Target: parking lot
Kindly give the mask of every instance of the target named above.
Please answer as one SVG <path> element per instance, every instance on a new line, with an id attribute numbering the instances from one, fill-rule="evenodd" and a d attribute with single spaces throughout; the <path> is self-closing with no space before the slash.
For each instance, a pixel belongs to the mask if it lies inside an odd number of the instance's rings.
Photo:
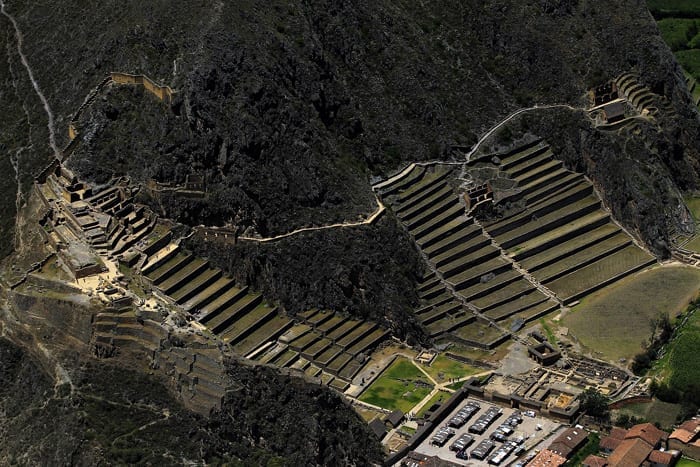
<path id="1" fill-rule="evenodd" d="M 514 409 L 475 399 L 469 398 L 458 405 L 414 451 L 431 456 L 437 456 L 445 460 L 464 465 L 476 466 L 480 465 L 487 466 L 491 458 L 491 465 L 507 465 L 513 462 L 518 451 L 524 457 L 523 451 L 530 450 L 560 427 L 560 423 L 537 416 L 525 410 Z M 457 452 L 449 448 L 460 439 L 469 441 L 465 451 L 469 459 L 461 459 L 457 457 Z M 463 415 L 472 412 L 460 427 L 450 426 L 450 421 L 459 415 L 461 410 Z M 445 442 L 442 446 L 435 444 L 437 440 Z M 467 409 L 478 404 L 478 410 Z M 488 424 L 489 417 L 495 418 Z M 477 459 L 480 454 L 484 459 Z"/>

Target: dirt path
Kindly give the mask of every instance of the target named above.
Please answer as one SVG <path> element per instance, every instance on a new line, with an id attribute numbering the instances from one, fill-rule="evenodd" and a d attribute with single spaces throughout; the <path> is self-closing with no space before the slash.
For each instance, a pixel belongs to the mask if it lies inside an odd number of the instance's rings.
<path id="1" fill-rule="evenodd" d="M 54 128 L 54 117 L 49 104 L 34 76 L 32 69 L 23 51 L 23 36 L 20 30 L 17 22 L 14 17 L 7 12 L 4 0 L 0 0 L 0 11 L 11 23 L 14 29 L 17 42 L 17 52 L 23 65 L 27 71 L 29 78 L 36 93 L 42 103 L 48 118 L 47 124 L 49 135 L 49 144 L 53 151 L 55 156 L 60 158 L 61 152 L 56 143 Z"/>

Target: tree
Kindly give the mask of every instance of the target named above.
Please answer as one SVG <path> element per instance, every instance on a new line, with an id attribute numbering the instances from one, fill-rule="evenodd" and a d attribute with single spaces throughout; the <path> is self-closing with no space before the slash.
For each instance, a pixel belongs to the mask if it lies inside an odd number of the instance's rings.
<path id="1" fill-rule="evenodd" d="M 598 419 L 604 420 L 609 418 L 610 412 L 608 405 L 609 403 L 609 399 L 594 388 L 588 388 L 580 394 L 579 399 L 581 408 L 585 413 Z"/>

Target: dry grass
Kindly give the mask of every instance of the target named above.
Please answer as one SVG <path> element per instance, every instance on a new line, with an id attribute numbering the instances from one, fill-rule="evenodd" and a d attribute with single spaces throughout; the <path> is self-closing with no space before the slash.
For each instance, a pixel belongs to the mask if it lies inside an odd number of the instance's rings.
<path id="1" fill-rule="evenodd" d="M 568 327 L 581 343 L 599 356 L 612 360 L 631 357 L 641 351 L 641 343 L 650 337 L 651 332 L 650 321 L 663 313 L 675 316 L 684 309 L 697 294 L 700 284 L 700 271 L 687 266 L 662 266 L 630 276 L 587 297 L 562 319 L 562 324 Z"/>

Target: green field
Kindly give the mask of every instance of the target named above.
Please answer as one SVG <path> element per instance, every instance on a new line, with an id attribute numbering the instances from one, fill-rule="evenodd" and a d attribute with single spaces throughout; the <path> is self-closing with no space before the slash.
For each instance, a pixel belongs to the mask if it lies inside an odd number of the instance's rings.
<path id="1" fill-rule="evenodd" d="M 700 461 L 693 460 L 688 458 L 683 457 L 677 462 L 676 467 L 700 467 Z"/>
<path id="2" fill-rule="evenodd" d="M 689 319 L 680 331 L 679 335 L 669 344 L 669 357 L 668 361 L 670 373 L 670 385 L 681 390 L 693 384 L 697 384 L 700 379 L 700 361 L 697 357 L 697 354 L 700 342 L 700 312 L 696 310 Z"/>
<path id="3" fill-rule="evenodd" d="M 657 318 L 662 313 L 667 313 L 671 316 L 678 315 L 695 297 L 700 287 L 700 271 L 685 266 L 658 267 L 630 276 L 585 298 L 563 318 L 562 325 L 567 327 L 588 349 L 605 358 L 616 361 L 621 358 L 630 358 L 642 350 L 641 343 L 649 338 L 651 333 L 650 320 Z"/>
<path id="4" fill-rule="evenodd" d="M 681 409 L 680 405 L 668 403 L 655 399 L 650 402 L 631 404 L 615 411 L 617 415 L 623 413 L 636 418 L 653 423 L 658 422 L 662 428 L 670 428 L 675 424 L 677 416 Z"/>
<path id="5" fill-rule="evenodd" d="M 442 382 L 451 378 L 460 378 L 478 373 L 482 371 L 478 369 L 447 357 L 447 356 L 441 354 L 436 357 L 430 365 L 421 365 L 421 367 L 437 381 Z"/>
<path id="6" fill-rule="evenodd" d="M 682 67 L 697 80 L 700 81 L 700 3 L 696 0 L 647 0 L 648 7 L 657 20 L 662 36 L 673 51 Z"/>
<path id="7" fill-rule="evenodd" d="M 442 391 L 438 391 L 417 413 L 415 416 L 418 418 L 422 417 L 434 404 L 438 403 L 442 403 L 448 399 L 452 395 Z"/>
<path id="8" fill-rule="evenodd" d="M 358 400 L 391 410 L 397 409 L 408 412 L 419 402 L 429 394 L 433 387 L 428 378 L 411 362 L 404 358 L 397 358 L 360 396 Z"/>

